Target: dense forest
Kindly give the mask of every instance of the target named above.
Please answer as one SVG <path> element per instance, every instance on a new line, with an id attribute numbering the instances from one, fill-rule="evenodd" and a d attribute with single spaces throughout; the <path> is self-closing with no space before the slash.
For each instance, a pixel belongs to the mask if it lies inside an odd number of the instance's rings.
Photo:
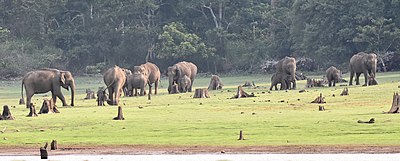
<path id="1" fill-rule="evenodd" d="M 323 69 L 331 65 L 346 68 L 351 55 L 361 51 L 378 53 L 380 62 L 389 62 L 400 55 L 400 0 L 205 0 L 37 0 L 0 0 L 0 74 L 2 78 L 20 76 L 33 69 L 47 67 L 69 70 L 77 74 L 96 73 L 116 64 L 127 68 L 150 61 L 155 63 L 163 70 L 176 62 L 184 60 L 191 61 L 198 65 L 200 72 L 224 73 L 229 72 L 247 72 L 260 71 L 262 64 L 269 60 L 277 60 L 286 56 L 292 56 L 297 59 L 309 58 L 318 64 L 317 68 Z"/>

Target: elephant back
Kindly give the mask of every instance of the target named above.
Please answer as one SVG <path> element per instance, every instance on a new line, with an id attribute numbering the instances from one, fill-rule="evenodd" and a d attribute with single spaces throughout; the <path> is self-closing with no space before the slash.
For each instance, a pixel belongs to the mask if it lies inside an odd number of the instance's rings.
<path id="1" fill-rule="evenodd" d="M 295 72 L 296 68 L 296 62 L 295 58 L 291 57 L 286 57 L 282 59 L 276 64 L 275 65 L 276 71 L 279 73 L 289 73 L 291 72 L 289 71 L 294 69 Z"/>
<path id="2" fill-rule="evenodd" d="M 124 84 L 126 80 L 126 75 L 124 69 L 121 68 L 117 66 L 114 66 L 106 71 L 103 75 L 103 79 L 106 85 L 108 86 L 114 83 L 120 83 Z"/>
<path id="3" fill-rule="evenodd" d="M 195 77 L 197 74 L 197 70 L 198 70 L 196 65 L 190 62 L 182 61 L 184 62 L 180 62 L 176 64 L 176 65 L 183 70 L 181 70 L 182 72 L 182 76 L 186 75 L 187 76 L 193 81 Z"/>
<path id="4" fill-rule="evenodd" d="M 159 68 L 157 67 L 158 66 L 152 63 L 148 62 L 147 63 L 140 65 L 142 66 L 146 69 L 148 76 L 149 83 L 155 83 L 155 82 L 160 80 L 160 76 L 161 74 Z"/>

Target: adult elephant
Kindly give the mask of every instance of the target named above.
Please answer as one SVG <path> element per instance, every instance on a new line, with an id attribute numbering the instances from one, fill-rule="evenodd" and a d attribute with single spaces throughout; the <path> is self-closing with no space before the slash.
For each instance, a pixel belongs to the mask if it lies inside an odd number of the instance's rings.
<path id="1" fill-rule="evenodd" d="M 295 58 L 291 57 L 286 57 L 282 59 L 276 64 L 275 65 L 276 71 L 277 69 L 276 73 L 282 73 L 287 74 L 291 77 L 288 78 L 288 87 L 286 88 L 293 89 L 297 88 L 296 87 L 296 80 L 295 76 L 296 70 L 296 62 Z M 291 88 L 291 83 L 293 83 L 293 87 Z"/>
<path id="2" fill-rule="evenodd" d="M 335 86 L 339 81 L 340 78 L 341 80 L 341 71 L 336 68 L 337 67 L 332 66 L 330 67 L 326 70 L 326 77 L 328 81 L 328 86 L 331 87 L 333 82 L 333 86 Z"/>
<path id="3" fill-rule="evenodd" d="M 105 84 L 106 84 L 109 94 L 109 98 L 106 102 L 110 105 L 118 105 L 120 96 L 121 96 L 122 89 L 126 81 L 126 73 L 125 69 L 118 67 L 120 66 L 115 65 L 115 66 L 107 70 L 103 75 L 103 79 Z"/>
<path id="4" fill-rule="evenodd" d="M 45 68 L 29 72 L 23 77 L 21 89 L 22 100 L 23 98 L 23 89 L 25 86 L 26 96 L 26 107 L 29 108 L 31 103 L 31 99 L 34 94 L 48 93 L 47 92 L 51 91 L 53 101 L 56 102 L 57 96 L 62 102 L 63 106 L 67 106 L 65 99 L 61 91 L 61 87 L 68 90 L 71 89 L 71 106 L 75 106 L 74 105 L 75 81 L 72 75 L 69 71 L 64 71 L 56 69 L 49 68 Z"/>
<path id="5" fill-rule="evenodd" d="M 148 81 L 147 83 L 149 86 L 149 94 L 152 94 L 152 84 L 154 84 L 154 94 L 157 94 L 158 90 L 158 86 L 160 81 L 160 71 L 158 67 L 155 64 L 148 62 L 147 63 L 140 65 L 146 70 L 147 78 L 146 80 Z"/>
<path id="6" fill-rule="evenodd" d="M 175 65 L 168 67 L 167 71 L 167 75 L 169 80 L 168 92 L 171 93 L 174 82 L 176 84 L 178 84 L 178 80 L 183 77 L 186 76 L 190 78 L 190 84 L 188 88 L 189 93 L 190 92 L 192 91 L 192 87 L 194 80 L 195 77 L 197 73 L 197 66 L 194 64 L 190 62 L 183 61 L 183 62 L 176 63 Z"/>
<path id="7" fill-rule="evenodd" d="M 352 56 L 350 60 L 350 80 L 349 85 L 352 85 L 352 81 L 354 76 L 354 74 L 356 74 L 355 81 L 356 81 L 356 85 L 359 85 L 359 78 L 362 72 L 364 74 L 365 82 L 366 83 L 362 86 L 368 86 L 368 79 L 370 75 L 376 76 L 377 56 L 376 54 L 372 53 L 368 54 L 363 52 L 361 52 Z"/>

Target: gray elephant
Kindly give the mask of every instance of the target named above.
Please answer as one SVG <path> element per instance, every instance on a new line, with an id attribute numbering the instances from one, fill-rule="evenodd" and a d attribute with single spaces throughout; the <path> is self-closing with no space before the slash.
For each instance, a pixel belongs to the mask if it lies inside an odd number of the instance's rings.
<path id="1" fill-rule="evenodd" d="M 289 86 L 286 88 L 291 89 L 295 89 L 296 87 L 296 80 L 295 76 L 296 72 L 296 62 L 295 58 L 290 57 L 286 57 L 282 59 L 276 64 L 275 63 L 276 73 L 285 73 L 289 75 L 290 75 L 289 80 Z M 291 83 L 293 83 L 293 87 L 291 87 Z"/>
<path id="2" fill-rule="evenodd" d="M 328 86 L 331 87 L 333 82 L 333 86 L 335 86 L 335 84 L 339 82 L 339 79 L 341 79 L 341 71 L 336 68 L 337 67 L 332 66 L 330 67 L 326 70 L 326 77 L 328 82 Z"/>
<path id="3" fill-rule="evenodd" d="M 283 90 L 289 89 L 288 88 L 289 85 L 290 87 L 290 78 L 291 76 L 285 73 L 274 73 L 271 78 L 271 84 L 270 89 L 271 91 L 274 86 L 276 91 L 277 89 L 278 91 L 277 84 L 279 84 L 280 82 L 281 86 L 280 89 Z"/>
<path id="4" fill-rule="evenodd" d="M 185 75 L 186 76 L 184 76 L 180 78 L 179 77 L 178 84 L 179 92 L 182 93 L 186 93 L 188 91 L 190 84 L 191 86 L 191 81 L 189 77 Z"/>
<path id="5" fill-rule="evenodd" d="M 139 95 L 142 96 L 146 94 L 145 90 L 146 86 L 148 83 L 148 76 L 146 68 L 143 66 L 134 66 L 132 74 L 128 76 L 127 81 L 127 87 L 129 92 L 136 96 L 138 95 L 137 93 L 137 89 L 140 89 L 140 93 Z M 134 93 L 133 91 L 134 89 Z"/>
<path id="6" fill-rule="evenodd" d="M 106 102 L 110 105 L 118 105 L 120 96 L 121 96 L 122 90 L 123 87 L 126 81 L 126 73 L 125 69 L 118 67 L 120 66 L 115 65 L 115 66 L 107 70 L 103 75 L 103 79 L 105 84 L 106 84 L 109 94 L 109 98 Z"/>
<path id="7" fill-rule="evenodd" d="M 355 81 L 356 81 L 356 85 L 359 85 L 359 78 L 362 72 L 364 74 L 365 82 L 366 83 L 362 86 L 368 86 L 369 75 L 373 75 L 376 76 L 377 56 L 376 54 L 372 53 L 368 54 L 363 52 L 360 52 L 360 53 L 353 55 L 351 59 L 350 60 L 350 80 L 349 85 L 352 85 L 352 81 L 354 76 L 354 74 L 356 74 Z"/>
<path id="8" fill-rule="evenodd" d="M 195 76 L 196 76 L 197 72 L 197 66 L 194 64 L 190 62 L 188 62 L 182 61 L 184 62 L 180 62 L 172 66 L 168 67 L 167 71 L 167 75 L 169 80 L 168 92 L 171 94 L 173 84 L 175 83 L 178 84 L 179 77 L 180 78 L 187 76 L 189 77 L 191 82 L 189 86 L 188 91 L 191 92 Z"/>
<path id="9" fill-rule="evenodd" d="M 152 94 L 152 84 L 154 84 L 154 94 L 157 94 L 158 90 L 158 86 L 160 81 L 160 76 L 161 76 L 159 68 L 154 64 L 149 62 L 146 63 L 141 65 L 141 66 L 145 68 L 147 75 L 147 79 L 149 87 L 149 94 Z"/>
<path id="10" fill-rule="evenodd" d="M 64 71 L 56 69 L 45 68 L 43 69 L 37 70 L 29 72 L 23 77 L 21 89 L 22 101 L 23 99 L 23 89 L 25 86 L 26 95 L 27 99 L 26 103 L 26 107 L 29 108 L 31 103 L 31 99 L 34 94 L 38 94 L 45 93 L 51 91 L 54 104 L 57 96 L 62 102 L 63 106 L 67 106 L 65 99 L 61 91 L 61 87 L 68 90 L 71 89 L 71 106 L 75 106 L 74 105 L 75 81 L 72 75 L 69 71 Z"/>

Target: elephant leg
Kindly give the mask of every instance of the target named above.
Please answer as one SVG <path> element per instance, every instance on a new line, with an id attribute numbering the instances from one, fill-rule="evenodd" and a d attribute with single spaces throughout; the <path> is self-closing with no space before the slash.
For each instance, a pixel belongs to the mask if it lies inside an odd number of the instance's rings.
<path id="1" fill-rule="evenodd" d="M 333 80 L 333 86 L 335 87 L 336 84 L 336 80 Z"/>
<path id="2" fill-rule="evenodd" d="M 289 83 L 289 88 L 292 89 L 296 89 L 296 81 L 297 80 L 293 79 L 293 88 L 290 88 L 290 84 Z"/>
<path id="3" fill-rule="evenodd" d="M 144 96 L 145 94 L 145 88 L 144 87 L 140 89 L 140 96 Z"/>
<path id="4" fill-rule="evenodd" d="M 152 84 L 150 83 L 148 83 L 149 89 L 149 94 L 152 94 Z"/>
<path id="5" fill-rule="evenodd" d="M 357 85 L 361 84 L 359 82 L 359 78 L 361 74 L 362 73 L 356 73 L 356 79 L 355 77 L 356 85 Z"/>
<path id="6" fill-rule="evenodd" d="M 138 95 L 137 88 L 134 88 L 134 96 L 137 96 Z"/>
<path id="7" fill-rule="evenodd" d="M 328 86 L 331 87 L 332 85 L 332 81 L 328 80 Z"/>
<path id="8" fill-rule="evenodd" d="M 368 86 L 368 71 L 366 70 L 365 69 L 364 74 L 365 84 L 362 86 Z"/>
<path id="9" fill-rule="evenodd" d="M 158 91 L 159 80 L 157 80 L 154 84 L 154 90 L 155 90 L 154 94 L 157 95 Z"/>
<path id="10" fill-rule="evenodd" d="M 188 91 L 191 92 L 192 92 L 192 88 L 194 80 L 191 80 L 191 83 L 190 83 Z"/>
<path id="11" fill-rule="evenodd" d="M 352 84 L 353 79 L 354 75 L 354 72 L 352 70 L 350 73 L 350 77 L 349 86 L 353 85 Z"/>
<path id="12" fill-rule="evenodd" d="M 278 84 L 274 84 L 275 90 L 278 90 L 277 85 Z"/>
<path id="13" fill-rule="evenodd" d="M 30 108 L 31 100 L 32 96 L 33 98 L 34 93 L 32 92 L 30 92 L 26 91 L 26 97 L 27 99 L 26 104 L 26 108 Z"/>
<path id="14" fill-rule="evenodd" d="M 63 106 L 67 106 L 65 99 L 65 97 L 60 93 L 55 95 L 62 101 Z"/>

